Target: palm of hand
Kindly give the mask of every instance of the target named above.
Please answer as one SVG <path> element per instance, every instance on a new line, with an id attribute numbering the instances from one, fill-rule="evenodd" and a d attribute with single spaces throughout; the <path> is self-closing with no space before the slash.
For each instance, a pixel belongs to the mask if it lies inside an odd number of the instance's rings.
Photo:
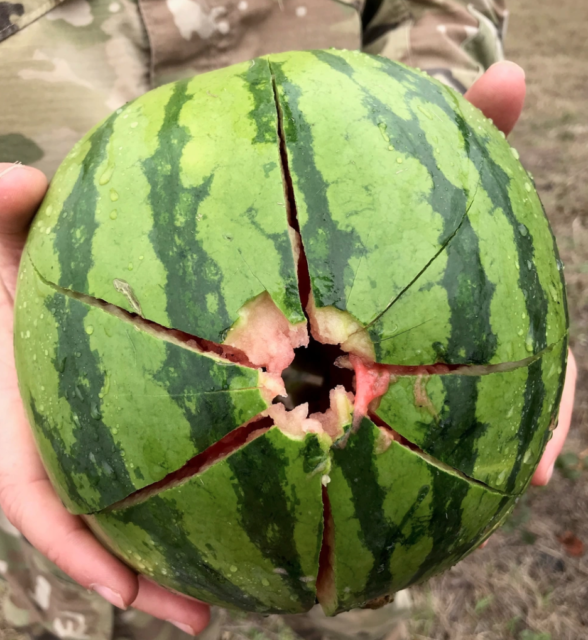
<path id="1" fill-rule="evenodd" d="M 87 529 L 81 519 L 68 513 L 60 502 L 51 486 L 37 452 L 19 394 L 12 347 L 13 309 L 18 267 L 30 220 L 45 192 L 47 184 L 43 175 L 35 169 L 0 164 L 0 414 L 3 418 L 3 427 L 0 431 L 0 451 L 7 452 L 0 460 L 0 504 L 9 519 L 36 548 L 84 587 L 94 589 L 114 605 L 124 608 L 130 604 L 157 617 L 171 621 L 188 633 L 198 633 L 208 622 L 208 607 L 196 601 L 173 594 L 136 575 L 106 551 Z M 497 124 L 499 129 L 509 134 L 520 114 L 525 94 L 524 73 L 512 63 L 500 63 L 492 67 L 465 96 Z M 570 357 L 559 424 L 534 477 L 534 484 L 547 484 L 555 459 L 562 447 L 570 424 L 575 384 L 575 362 Z"/>

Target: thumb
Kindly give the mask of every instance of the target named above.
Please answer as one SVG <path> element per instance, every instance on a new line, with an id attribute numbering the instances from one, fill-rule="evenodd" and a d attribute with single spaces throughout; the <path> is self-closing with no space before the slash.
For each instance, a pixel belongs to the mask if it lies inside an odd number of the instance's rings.
<path id="1" fill-rule="evenodd" d="M 31 167 L 16 164 L 0 163 L 0 243 L 14 244 L 16 242 L 23 242 L 26 235 L 27 228 L 47 189 L 47 180 L 42 172 Z"/>
<path id="2" fill-rule="evenodd" d="M 40 204 L 47 189 L 47 180 L 43 173 L 36 169 L 18 164 L 0 163 L 0 302 L 11 304 L 16 284 L 16 277 L 21 254 L 26 238 L 30 222 Z"/>
<path id="3" fill-rule="evenodd" d="M 487 118 L 491 118 L 499 130 L 508 135 L 514 127 L 522 111 L 526 93 L 525 74 L 522 68 L 513 62 L 503 61 L 494 64 L 479 78 L 465 94 L 465 98 L 482 111 Z"/>

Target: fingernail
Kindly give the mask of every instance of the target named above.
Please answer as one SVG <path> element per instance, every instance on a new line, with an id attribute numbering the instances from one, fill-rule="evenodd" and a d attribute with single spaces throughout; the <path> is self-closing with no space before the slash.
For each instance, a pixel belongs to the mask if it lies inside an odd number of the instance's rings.
<path id="1" fill-rule="evenodd" d="M 107 587 L 100 585 L 94 584 L 89 586 L 93 590 L 115 607 L 125 610 L 127 607 L 124 602 L 121 595 L 117 592 Z"/>
<path id="2" fill-rule="evenodd" d="M 493 64 L 502 65 L 507 65 L 517 69 L 522 75 L 523 78 L 526 78 L 526 74 L 524 69 L 521 66 L 514 62 L 509 60 L 504 60 Z"/>
<path id="3" fill-rule="evenodd" d="M 183 632 L 192 636 L 195 636 L 196 634 L 193 628 L 186 624 L 171 620 L 168 620 L 168 622 L 175 626 Z"/>
<path id="4" fill-rule="evenodd" d="M 554 471 L 555 461 L 554 461 L 548 470 L 546 474 L 546 484 L 550 482 L 552 476 Z"/>

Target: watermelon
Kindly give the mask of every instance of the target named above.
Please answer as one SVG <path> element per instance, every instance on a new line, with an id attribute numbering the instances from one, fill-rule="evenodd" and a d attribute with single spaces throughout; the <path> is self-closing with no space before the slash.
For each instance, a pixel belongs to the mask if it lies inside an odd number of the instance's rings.
<path id="1" fill-rule="evenodd" d="M 328 615 L 358 607 L 383 605 L 397 591 L 452 566 L 486 539 L 503 521 L 527 487 L 556 421 L 566 363 L 568 322 L 561 261 L 531 177 L 522 167 L 515 152 L 489 120 L 459 95 L 418 71 L 379 57 L 333 50 L 275 54 L 164 86 L 120 108 L 81 140 L 63 162 L 35 219 L 22 259 L 16 303 L 15 346 L 20 388 L 43 462 L 59 496 L 70 511 L 83 516 L 101 541 L 132 568 L 171 589 L 220 606 L 263 613 L 305 612 L 319 602 Z"/>

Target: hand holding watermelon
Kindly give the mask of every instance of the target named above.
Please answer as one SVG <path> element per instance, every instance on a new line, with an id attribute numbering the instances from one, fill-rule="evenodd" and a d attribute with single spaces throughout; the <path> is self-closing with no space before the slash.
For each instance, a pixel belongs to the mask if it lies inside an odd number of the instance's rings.
<path id="1" fill-rule="evenodd" d="M 119 608 L 134 607 L 161 619 L 171 621 L 186 632 L 196 634 L 208 625 L 209 607 L 197 601 L 174 594 L 137 575 L 102 547 L 80 518 L 72 515 L 64 507 L 52 488 L 36 449 L 19 394 L 14 366 L 12 331 L 13 321 L 13 305 L 18 267 L 29 224 L 46 191 L 48 181 L 41 172 L 30 167 L 0 164 L 0 413 L 3 417 L 0 438 L 0 505 L 7 516 L 27 540 L 73 579 L 88 589 L 92 589 Z"/>
<path id="2" fill-rule="evenodd" d="M 173 594 L 136 575 L 101 546 L 79 518 L 66 511 L 53 491 L 37 453 L 18 394 L 12 347 L 12 312 L 17 270 L 28 224 L 47 187 L 43 176 L 34 170 L 22 167 L 12 168 L 5 165 L 0 170 L 0 271 L 2 288 L 0 292 L 0 410 L 4 424 L 0 437 L 0 451 L 7 452 L 0 461 L 0 504 L 11 521 L 31 543 L 83 586 L 94 589 L 116 606 L 125 607 L 130 605 L 198 632 L 206 626 L 208 613 L 205 605 Z M 524 98 L 524 76 L 519 67 L 510 63 L 501 63 L 493 67 L 471 88 L 466 97 L 492 119 L 504 133 L 509 133 L 520 114 Z M 536 475 L 537 485 L 547 482 L 550 469 L 562 445 L 570 423 L 575 371 L 571 357 L 570 381 L 564 394 L 557 437 L 552 440 Z"/>

